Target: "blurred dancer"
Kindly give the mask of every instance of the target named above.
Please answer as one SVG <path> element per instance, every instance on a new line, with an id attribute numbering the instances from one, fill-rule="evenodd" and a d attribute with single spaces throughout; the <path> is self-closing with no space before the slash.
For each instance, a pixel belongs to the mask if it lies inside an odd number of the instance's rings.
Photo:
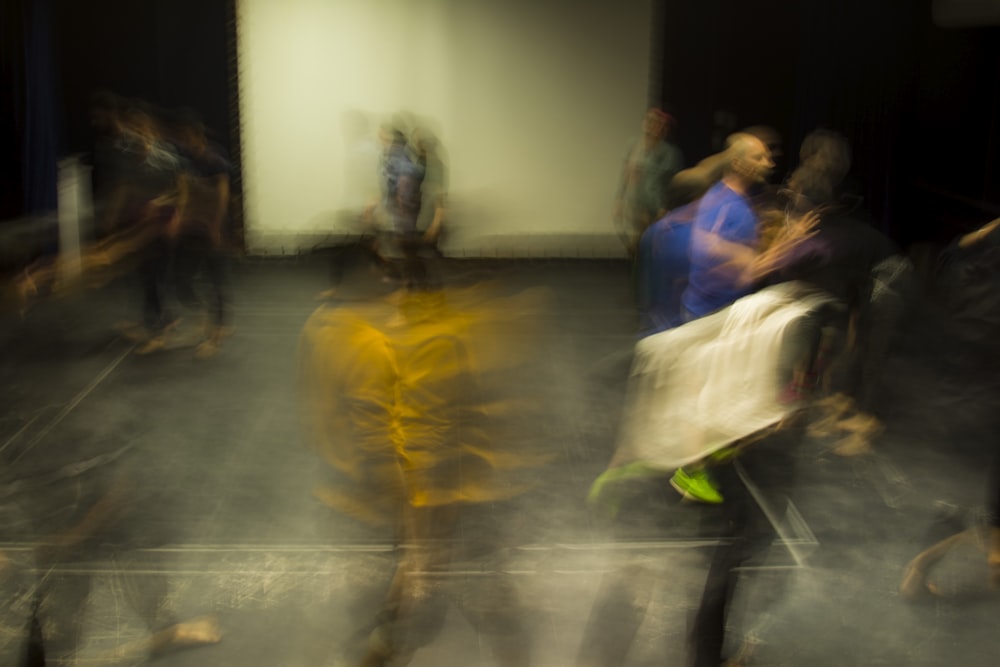
<path id="1" fill-rule="evenodd" d="M 749 134 L 739 134 L 731 138 L 722 180 L 711 188 L 698 203 L 691 233 L 690 267 L 687 285 L 681 297 L 684 319 L 693 320 L 717 311 L 752 293 L 757 282 L 787 261 L 790 252 L 811 234 L 817 218 L 810 216 L 789 219 L 765 249 L 761 245 L 760 220 L 750 198 L 766 182 L 774 165 L 769 148 L 761 139 Z M 671 481 L 672 485 L 685 496 L 705 502 L 718 503 L 723 501 L 703 467 L 693 462 L 677 469 Z"/>
<path id="2" fill-rule="evenodd" d="M 435 254 L 440 254 L 438 246 L 446 232 L 446 226 L 448 203 L 448 168 L 445 152 L 438 137 L 427 127 L 417 127 L 413 134 L 413 142 L 416 158 L 423 172 L 420 220 L 417 227 L 421 232 L 421 244 Z"/>
<path id="3" fill-rule="evenodd" d="M 404 132 L 393 125 L 386 125 L 379 131 L 384 150 L 380 165 L 381 201 L 368 207 L 365 214 L 365 221 L 376 230 L 376 252 L 388 279 L 401 281 L 405 286 L 412 286 L 422 283 L 425 278 L 422 265 L 415 260 L 415 252 L 420 243 L 420 232 L 417 226 L 422 204 L 422 186 L 424 178 L 424 168 L 416 158 Z"/>
<path id="4" fill-rule="evenodd" d="M 784 391 L 796 370 L 803 346 L 815 345 L 813 320 L 832 300 L 800 283 L 786 283 L 762 289 L 722 310 L 644 338 L 637 345 L 617 448 L 608 470 L 593 484 L 589 500 L 618 512 L 630 482 L 694 466 L 712 466 L 712 492 L 718 496 L 724 534 L 720 535 L 717 523 L 706 524 L 704 537 L 725 539 L 715 550 L 701 604 L 690 630 L 692 665 L 717 665 L 721 664 L 727 615 L 738 578 L 738 568 L 772 542 L 775 534 L 743 480 L 743 468 L 791 473 L 787 456 L 797 438 L 797 418 L 805 403 L 787 398 Z M 604 614 L 622 606 L 616 593 L 602 586 L 603 593 L 596 603 L 590 632 L 596 633 Z M 599 661 L 581 660 L 580 664 L 619 664 L 610 653 Z M 777 442 L 790 437 L 794 442 Z"/>
<path id="5" fill-rule="evenodd" d="M 98 224 L 100 240 L 84 247 L 79 258 L 69 258 L 58 255 L 44 257 L 30 265 L 16 280 L 15 287 L 22 313 L 38 298 L 48 295 L 64 295 L 82 287 L 98 287 L 133 269 L 138 273 L 142 290 L 142 324 L 126 327 L 129 336 L 146 344 L 175 325 L 174 317 L 167 305 L 167 279 L 169 268 L 169 246 L 166 236 L 167 223 L 173 214 L 180 160 L 164 133 L 161 122 L 147 106 L 136 102 L 113 115 L 117 136 L 114 149 L 120 165 L 114 171 Z"/>
<path id="6" fill-rule="evenodd" d="M 196 351 L 196 357 L 206 358 L 215 354 L 224 337 L 229 333 L 226 281 L 229 228 L 228 219 L 231 168 L 222 148 L 209 141 L 204 125 L 196 117 L 189 115 L 179 120 L 178 142 L 185 160 L 183 169 L 178 181 L 178 199 L 176 209 L 168 225 L 167 235 L 171 243 L 174 286 L 177 298 L 184 304 L 204 311 L 204 336 Z M 208 295 L 205 299 L 199 299 L 193 283 L 200 273 L 206 278 Z M 155 341 L 161 346 L 166 343 L 162 336 Z"/>
<path id="7" fill-rule="evenodd" d="M 162 121 L 150 112 L 135 106 L 127 114 L 129 140 L 126 149 L 130 157 L 129 173 L 120 190 L 121 204 L 109 212 L 109 219 L 115 228 L 126 227 L 139 229 L 149 235 L 148 243 L 142 248 L 139 269 L 143 298 L 143 326 L 135 334 L 144 344 L 136 351 L 143 353 L 159 349 L 159 339 L 176 325 L 176 319 L 169 306 L 167 285 L 170 259 L 170 248 L 166 233 L 167 225 L 173 214 L 176 203 L 177 179 L 181 163 L 164 130 Z"/>
<path id="8" fill-rule="evenodd" d="M 210 616 L 181 620 L 168 603 L 168 577 L 151 570 L 148 546 L 163 544 L 164 535 L 148 533 L 151 522 L 160 531 L 170 522 L 150 520 L 149 512 L 163 506 L 162 481 L 148 478 L 155 469 L 132 442 L 121 446 L 122 439 L 136 439 L 131 410 L 91 404 L 92 411 L 105 417 L 96 427 L 78 434 L 72 448 L 58 448 L 45 456 L 5 462 L 0 471 L 0 513 L 5 542 L 31 545 L 10 555 L 0 554 L 0 657 L 0 664 L 21 666 L 26 652 L 41 664 L 76 664 L 84 645 L 84 631 L 96 564 L 105 565 L 122 600 L 148 628 L 148 634 L 137 641 L 109 648 L 96 664 L 137 663 L 175 649 L 218 643 L 222 637 L 218 622 Z M 127 415 L 125 423 L 115 415 Z"/>
<path id="9" fill-rule="evenodd" d="M 1000 315 L 998 308 L 997 288 L 1000 283 L 997 260 L 1000 243 L 1000 217 L 957 239 L 947 251 L 950 261 L 950 275 L 976 285 L 963 284 L 958 287 L 980 291 L 974 305 L 969 304 L 960 294 L 949 292 L 950 308 L 961 312 L 982 331 L 973 339 L 980 339 L 971 345 L 976 353 L 969 361 L 980 369 L 985 365 L 987 374 L 991 373 L 996 355 L 997 338 L 996 333 Z M 996 435 L 995 421 L 987 431 L 994 444 L 993 458 L 987 483 L 985 520 L 934 543 L 911 560 L 906 567 L 900 586 L 901 596 L 914 602 L 929 594 L 938 596 L 942 593 L 934 580 L 934 567 L 954 549 L 964 544 L 969 544 L 984 552 L 988 568 L 989 586 L 992 590 L 1000 590 L 1000 447 Z M 987 386 L 979 390 L 991 391 L 992 375 L 986 375 Z"/>
<path id="10" fill-rule="evenodd" d="M 523 296 L 499 300 L 478 289 L 438 291 L 410 291 L 348 307 L 322 308 L 311 317 L 303 332 L 300 374 L 303 390 L 304 422 L 308 436 L 329 465 L 335 481 L 316 493 L 329 506 L 370 524 L 394 527 L 401 554 L 380 614 L 357 634 L 360 646 L 348 647 L 348 659 L 363 666 L 408 664 L 415 651 L 433 641 L 442 628 L 447 607 L 442 588 L 451 561 L 462 556 L 461 544 L 486 554 L 504 547 L 492 522 L 467 520 L 467 516 L 526 490 L 513 474 L 541 460 L 538 454 L 518 452 L 515 443 L 495 436 L 495 422 L 488 418 L 494 404 L 479 379 L 485 375 L 495 379 L 521 365 L 524 351 L 505 343 L 505 331 L 536 306 Z M 489 588 L 461 606 L 468 619 L 488 639 L 500 665 L 530 665 L 531 653 L 512 589 L 501 575 L 481 580 Z"/>
<path id="11" fill-rule="evenodd" d="M 642 123 L 642 135 L 628 146 L 614 206 L 613 216 L 616 227 L 631 258 L 635 255 L 640 237 L 647 227 L 666 213 L 668 207 L 666 193 L 672 177 L 683 168 L 683 156 L 679 148 L 667 140 L 675 120 L 660 108 L 647 111 Z"/>
<path id="12" fill-rule="evenodd" d="M 782 155 L 782 139 L 775 129 L 765 126 L 754 126 L 732 134 L 727 137 L 721 150 L 703 159 L 694 166 L 680 171 L 671 179 L 667 192 L 667 200 L 670 208 L 677 208 L 698 200 L 714 185 L 721 180 L 726 171 L 731 159 L 731 149 L 734 143 L 747 135 L 757 138 L 766 145 L 773 163 Z M 756 193 L 764 192 L 763 184 L 753 186 Z M 775 172 L 773 165 L 765 181 Z"/>
<path id="13" fill-rule="evenodd" d="M 691 239 L 688 281 L 674 326 L 644 338 L 637 344 L 618 447 L 607 472 L 592 487 L 590 501 L 609 505 L 616 511 L 627 481 L 673 471 L 672 484 L 687 498 L 723 505 L 727 542 L 716 549 L 701 603 L 690 631 L 691 664 L 718 666 L 722 661 L 726 622 L 739 567 L 773 539 L 773 533 L 740 476 L 745 461 L 775 462 L 774 455 L 761 448 L 788 434 L 803 406 L 799 396 L 789 397 L 786 389 L 817 342 L 815 321 L 833 299 L 801 283 L 780 283 L 754 293 L 758 282 L 788 261 L 794 251 L 812 232 L 816 216 L 790 217 L 758 216 L 749 196 L 765 182 L 772 165 L 768 147 L 751 134 L 732 137 L 722 178 L 700 201 L 663 218 L 688 228 Z M 595 606 L 595 618 L 601 618 L 599 609 L 614 599 L 612 595 Z M 683 265 L 683 260 L 666 253 L 661 258 Z M 663 275 L 677 274 L 668 265 Z M 601 664 L 615 664 L 607 656 Z M 706 471 L 712 465 L 713 479 Z"/>
<path id="14" fill-rule="evenodd" d="M 844 316 L 831 323 L 836 334 L 824 343 L 823 369 L 829 396 L 818 403 L 822 411 L 809 430 L 815 436 L 834 436 L 839 440 L 833 451 L 846 456 L 867 453 L 871 448 L 870 441 L 883 429 L 877 404 L 884 367 L 898 333 L 900 323 L 912 307 L 916 294 L 914 267 L 891 240 L 841 202 L 838 188 L 850 169 L 850 149 L 843 137 L 827 131 L 816 131 L 807 137 L 800 152 L 801 162 L 789 179 L 785 190 L 791 208 L 799 212 L 816 211 L 821 214 L 813 236 L 799 249 L 798 256 L 779 272 L 778 279 L 806 281 L 822 289 L 840 302 Z"/>

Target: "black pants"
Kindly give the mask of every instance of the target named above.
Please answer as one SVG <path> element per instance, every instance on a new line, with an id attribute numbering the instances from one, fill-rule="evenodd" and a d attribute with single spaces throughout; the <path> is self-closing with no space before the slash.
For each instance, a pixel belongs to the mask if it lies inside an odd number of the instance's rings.
<path id="1" fill-rule="evenodd" d="M 143 251 L 139 266 L 139 274 L 142 291 L 142 299 L 143 323 L 147 330 L 154 334 L 161 332 L 173 319 L 173 315 L 169 307 L 168 290 L 171 256 L 170 243 L 162 236 L 157 236 Z"/>
<path id="2" fill-rule="evenodd" d="M 794 426 L 750 446 L 736 460 L 710 469 L 725 500 L 723 504 L 711 509 L 718 511 L 719 515 L 705 514 L 704 537 L 720 536 L 721 521 L 723 542 L 715 548 L 700 603 L 689 628 L 688 646 L 689 664 L 693 667 L 718 667 L 724 660 L 726 626 L 739 580 L 740 568 L 765 555 L 776 538 L 775 530 L 748 487 L 740 477 L 740 468 L 745 471 L 747 477 L 768 498 L 789 487 L 794 474 L 790 452 L 801 436 L 800 427 Z M 772 587 L 771 595 L 781 595 L 781 587 Z"/>
<path id="3" fill-rule="evenodd" d="M 878 411 L 877 399 L 887 360 L 899 335 L 900 325 L 911 310 L 916 297 L 915 273 L 908 261 L 902 258 L 891 258 L 882 264 L 890 268 L 881 275 L 879 271 L 873 271 L 872 280 L 874 286 L 869 300 L 858 309 L 855 322 L 856 334 L 854 349 L 849 352 L 840 377 L 836 382 L 839 389 L 854 398 L 862 411 L 874 414 Z"/>
<path id="4" fill-rule="evenodd" d="M 172 249 L 173 286 L 178 300 L 187 307 L 202 309 L 207 313 L 211 327 L 221 327 L 227 323 L 227 257 L 225 251 L 204 235 L 187 235 L 177 239 Z M 196 285 L 199 278 L 204 278 L 204 287 L 200 295 Z"/>

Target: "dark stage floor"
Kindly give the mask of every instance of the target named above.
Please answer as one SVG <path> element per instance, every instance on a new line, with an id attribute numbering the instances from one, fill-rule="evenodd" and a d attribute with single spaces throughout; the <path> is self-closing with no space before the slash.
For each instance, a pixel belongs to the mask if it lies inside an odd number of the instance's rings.
<path id="1" fill-rule="evenodd" d="M 3 320 L 0 510 L 0 578 L 5 616 L 0 638 L 2 664 L 17 664 L 34 634 L 53 656 L 61 644 L 77 646 L 76 657 L 59 665 L 141 664 L 141 652 L 122 656 L 121 646 L 148 638 L 148 619 L 216 617 L 223 635 L 220 643 L 158 657 L 158 665 L 302 667 L 337 664 L 346 640 L 375 614 L 397 558 L 391 534 L 335 513 L 311 494 L 326 465 L 302 440 L 297 409 L 297 350 L 300 333 L 328 279 L 325 259 L 309 258 L 283 261 L 245 261 L 234 270 L 234 334 L 212 359 L 198 360 L 189 344 L 140 357 L 114 326 L 138 313 L 137 287 L 128 279 L 68 300 L 41 302 L 22 319 L 8 313 Z M 972 544 L 953 551 L 935 573 L 941 596 L 916 605 L 902 600 L 897 591 L 905 564 L 935 538 L 979 522 L 996 434 L 998 386 L 984 346 L 956 330 L 929 301 L 915 315 L 889 366 L 883 398 L 887 426 L 872 455 L 844 459 L 831 453 L 831 442 L 805 437 L 770 444 L 783 450 L 742 470 L 775 532 L 770 550 L 743 571 L 730 636 L 755 640 L 754 665 L 810 666 L 879 665 L 988 667 L 1000 662 L 999 597 L 987 591 L 985 555 Z M 470 517 L 468 535 L 484 530 L 504 547 L 479 554 L 471 543 L 439 578 L 451 604 L 438 639 L 415 655 L 412 665 L 497 665 L 473 618 L 498 580 L 516 591 L 535 665 L 574 666 L 583 647 L 629 645 L 625 666 L 684 665 L 686 631 L 717 542 L 705 527 L 720 519 L 717 509 L 682 503 L 664 479 L 647 480 L 629 499 L 615 522 L 588 511 L 587 489 L 610 459 L 623 400 L 635 319 L 625 263 L 610 261 L 465 261 L 448 266 L 449 279 L 465 283 L 489 279 L 506 294 L 539 285 L 550 291 L 550 307 L 530 345 L 544 362 L 506 392 L 531 398 L 545 413 L 522 422 L 517 437 L 550 455 L 549 462 L 530 470 L 531 490 Z M 602 583 L 624 593 L 626 611 L 612 606 L 587 626 Z M 96 528 L 85 538 L 64 537 L 91 513 Z M 66 539 L 53 555 L 35 547 L 57 533 Z M 76 640 L 67 634 L 74 614 L 83 620 Z M 107 495 L 125 499 L 101 515 Z"/>

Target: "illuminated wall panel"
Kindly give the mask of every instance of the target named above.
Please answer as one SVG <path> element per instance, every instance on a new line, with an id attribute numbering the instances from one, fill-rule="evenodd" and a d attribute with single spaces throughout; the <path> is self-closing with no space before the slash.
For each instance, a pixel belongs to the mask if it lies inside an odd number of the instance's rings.
<path id="1" fill-rule="evenodd" d="M 626 142 L 637 133 L 648 95 L 651 8 L 649 2 L 537 0 L 240 0 L 238 8 L 246 227 L 251 252 L 292 252 L 312 247 L 326 236 L 351 229 L 349 212 L 358 206 L 369 170 L 343 132 L 341 120 L 349 109 L 364 112 L 376 124 L 397 114 L 420 119 L 438 132 L 449 159 L 452 232 L 447 250 L 455 254 L 579 254 L 582 245 L 597 254 L 619 251 L 609 215 Z"/>

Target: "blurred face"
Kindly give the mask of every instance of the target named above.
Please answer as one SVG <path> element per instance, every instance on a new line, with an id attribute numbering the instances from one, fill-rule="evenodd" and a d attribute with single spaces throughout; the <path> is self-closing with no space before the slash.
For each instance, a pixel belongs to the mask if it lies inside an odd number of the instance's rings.
<path id="1" fill-rule="evenodd" d="M 187 128 L 183 131 L 182 140 L 189 151 L 196 155 L 200 155 L 207 149 L 207 137 L 203 132 L 196 128 Z"/>
<path id="2" fill-rule="evenodd" d="M 650 110 L 645 116 L 643 124 L 643 129 L 644 133 L 647 137 L 659 139 L 665 135 L 666 131 L 667 121 L 664 115 L 654 110 Z"/>
<path id="3" fill-rule="evenodd" d="M 755 139 L 750 139 L 747 148 L 743 154 L 733 162 L 733 167 L 735 171 L 752 183 L 757 184 L 766 182 L 775 166 L 770 149 L 762 141 Z"/>

